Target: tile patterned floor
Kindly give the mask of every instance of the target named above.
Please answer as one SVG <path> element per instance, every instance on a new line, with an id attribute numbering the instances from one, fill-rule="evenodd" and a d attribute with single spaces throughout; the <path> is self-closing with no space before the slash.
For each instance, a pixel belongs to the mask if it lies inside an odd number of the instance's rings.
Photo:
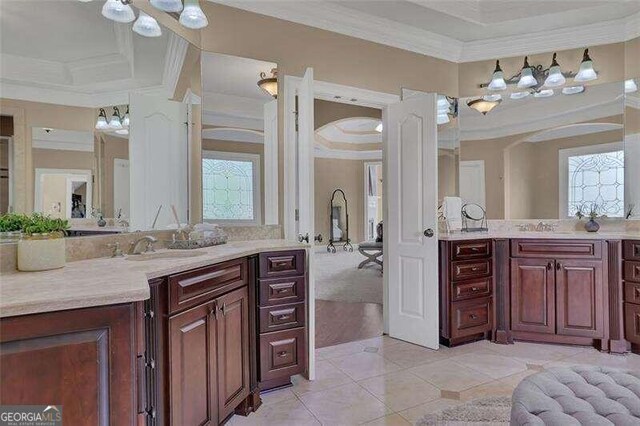
<path id="1" fill-rule="evenodd" d="M 509 395 L 524 377 L 549 367 L 582 364 L 588 364 L 640 370 L 640 355 L 605 355 L 592 348 L 528 343 L 517 343 L 513 345 L 498 345 L 483 341 L 454 348 L 441 347 L 437 352 L 384 336 L 323 348 L 317 350 L 317 379 L 311 382 L 300 376 L 293 377 L 293 387 L 263 394 L 263 407 L 248 417 L 234 416 L 228 423 L 235 426 L 248 425 L 290 426 L 307 425 L 411 425 L 425 415 L 473 399 L 490 395 Z"/>

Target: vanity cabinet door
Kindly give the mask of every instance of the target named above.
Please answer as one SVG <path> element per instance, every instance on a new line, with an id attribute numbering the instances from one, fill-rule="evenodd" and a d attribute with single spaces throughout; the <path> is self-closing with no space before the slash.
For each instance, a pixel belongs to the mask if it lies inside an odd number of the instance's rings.
<path id="1" fill-rule="evenodd" d="M 602 338 L 604 329 L 603 282 L 603 267 L 601 261 L 578 260 L 556 260 L 556 267 L 557 334 L 561 335 Z"/>
<path id="2" fill-rule="evenodd" d="M 512 258 L 511 263 L 511 314 L 512 330 L 517 331 L 555 334 L 555 288 L 554 271 L 555 265 L 554 260 L 530 258 Z"/>
<path id="3" fill-rule="evenodd" d="M 249 395 L 250 387 L 249 332 L 249 312 L 248 289 L 245 287 L 229 293 L 217 299 L 218 312 L 217 319 L 218 389 L 219 412 L 221 421 L 234 412 L 235 408 Z"/>
<path id="4" fill-rule="evenodd" d="M 171 425 L 215 425 L 219 424 L 218 415 L 218 404 L 216 378 L 217 355 L 216 350 L 216 335 L 217 331 L 215 301 L 194 307 L 169 319 L 170 375 Z"/>

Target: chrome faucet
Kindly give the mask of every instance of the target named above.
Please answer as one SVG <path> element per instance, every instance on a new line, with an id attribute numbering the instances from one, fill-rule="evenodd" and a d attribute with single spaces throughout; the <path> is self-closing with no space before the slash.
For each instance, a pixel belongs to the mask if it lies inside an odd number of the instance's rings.
<path id="1" fill-rule="evenodd" d="M 131 255 L 139 255 L 145 253 L 154 252 L 153 244 L 158 241 L 154 236 L 146 235 L 130 243 L 130 246 L 128 254 Z M 141 243 L 147 243 L 144 246 L 144 250 L 140 248 Z"/>

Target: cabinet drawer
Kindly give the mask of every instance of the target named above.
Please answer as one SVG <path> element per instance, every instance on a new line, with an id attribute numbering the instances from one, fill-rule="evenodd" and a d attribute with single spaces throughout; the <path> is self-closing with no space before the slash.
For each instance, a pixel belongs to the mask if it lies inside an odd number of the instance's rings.
<path id="1" fill-rule="evenodd" d="M 625 328 L 625 339 L 632 343 L 636 344 L 640 344 L 640 305 L 637 305 L 629 303 L 625 303 L 624 306 Z"/>
<path id="2" fill-rule="evenodd" d="M 451 243 L 451 260 L 462 260 L 475 259 L 485 257 L 490 257 L 492 252 L 492 245 L 491 240 L 481 240 L 477 241 L 455 241 Z"/>
<path id="3" fill-rule="evenodd" d="M 640 261 L 634 261 L 624 260 L 624 279 L 627 281 L 637 282 L 640 283 Z"/>
<path id="4" fill-rule="evenodd" d="M 297 277 L 276 279 L 264 280 L 259 280 L 259 302 L 260 306 L 271 306 L 304 301 L 305 295 L 305 276 Z"/>
<path id="5" fill-rule="evenodd" d="M 602 254 L 602 243 L 599 241 L 588 240 L 584 241 L 580 240 L 541 240 L 519 239 L 512 239 L 511 246 L 512 257 L 527 257 L 538 258 L 559 257 L 567 259 L 575 258 L 586 259 L 600 259 Z"/>
<path id="6" fill-rule="evenodd" d="M 640 305 L 640 283 L 624 282 L 624 301 L 629 303 L 638 304 Z"/>
<path id="7" fill-rule="evenodd" d="M 170 276 L 169 281 L 169 313 L 172 314 L 197 305 L 229 291 L 247 284 L 248 280 L 248 266 L 246 258 L 242 258 Z"/>
<path id="8" fill-rule="evenodd" d="M 640 240 L 625 240 L 624 243 L 624 254 L 623 256 L 625 260 L 633 260 L 640 261 Z"/>
<path id="9" fill-rule="evenodd" d="M 490 330 L 492 326 L 492 298 L 484 298 L 482 299 L 474 299 L 461 302 L 456 302 L 452 304 L 452 338 L 462 337 L 485 332 Z"/>
<path id="10" fill-rule="evenodd" d="M 298 329 L 287 330 L 264 334 L 260 335 L 260 369 L 259 380 L 262 381 L 272 380 L 290 376 L 304 372 L 306 360 L 305 343 L 305 328 L 296 328 Z"/>
<path id="11" fill-rule="evenodd" d="M 455 301 L 463 300 L 471 298 L 490 295 L 492 290 L 492 278 L 488 277 L 487 278 L 470 280 L 461 282 L 454 282 L 452 290 L 452 300 Z"/>
<path id="12" fill-rule="evenodd" d="M 298 250 L 294 251 L 289 251 L 261 253 L 259 257 L 259 277 L 264 278 L 303 275 L 305 271 L 305 254 L 304 250 Z"/>
<path id="13" fill-rule="evenodd" d="M 259 310 L 260 324 L 260 333 L 264 333 L 293 328 L 305 326 L 305 305 L 304 301 L 299 303 L 260 308 Z"/>
<path id="14" fill-rule="evenodd" d="M 451 263 L 452 267 L 451 276 L 451 280 L 462 280 L 490 276 L 492 272 L 492 259 L 485 259 L 481 260 L 458 261 Z"/>

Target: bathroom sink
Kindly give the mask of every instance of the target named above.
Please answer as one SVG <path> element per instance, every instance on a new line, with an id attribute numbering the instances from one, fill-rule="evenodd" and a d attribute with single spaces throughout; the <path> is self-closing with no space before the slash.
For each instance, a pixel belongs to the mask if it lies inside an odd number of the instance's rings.
<path id="1" fill-rule="evenodd" d="M 204 255 L 206 253 L 204 251 L 192 250 L 182 250 L 178 251 L 172 251 L 160 252 L 146 253 L 138 255 L 130 255 L 126 257 L 127 260 L 134 261 L 144 261 L 162 259 L 173 259 L 188 258 L 200 256 Z"/>

